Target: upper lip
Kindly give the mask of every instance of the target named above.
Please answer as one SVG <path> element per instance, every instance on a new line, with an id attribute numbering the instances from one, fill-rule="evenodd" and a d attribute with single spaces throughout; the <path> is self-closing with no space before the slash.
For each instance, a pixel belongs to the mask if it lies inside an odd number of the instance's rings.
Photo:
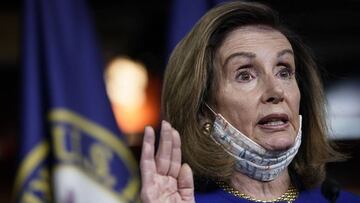
<path id="1" fill-rule="evenodd" d="M 289 116 L 287 114 L 281 113 L 272 113 L 274 114 L 270 114 L 265 116 L 260 119 L 257 123 L 261 125 L 261 124 L 265 124 L 265 123 L 270 121 L 273 120 L 280 120 L 284 122 L 285 124 L 288 120 L 289 122 Z"/>

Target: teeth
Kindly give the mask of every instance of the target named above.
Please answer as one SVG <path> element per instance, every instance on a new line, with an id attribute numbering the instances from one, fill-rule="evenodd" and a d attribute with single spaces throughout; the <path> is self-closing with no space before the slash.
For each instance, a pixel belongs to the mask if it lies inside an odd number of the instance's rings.
<path id="1" fill-rule="evenodd" d="M 271 126 L 281 125 L 285 123 L 284 122 L 280 120 L 276 121 L 270 121 L 264 124 L 264 125 Z"/>

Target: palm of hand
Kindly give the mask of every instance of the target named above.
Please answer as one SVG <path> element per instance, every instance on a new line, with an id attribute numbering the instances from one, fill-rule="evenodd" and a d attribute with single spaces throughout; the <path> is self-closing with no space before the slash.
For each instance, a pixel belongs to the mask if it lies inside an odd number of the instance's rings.
<path id="1" fill-rule="evenodd" d="M 191 203 L 195 202 L 194 197 L 194 190 L 192 173 L 190 167 L 186 164 L 181 165 L 181 151 L 180 146 L 181 146 L 179 134 L 176 130 L 172 128 L 170 124 L 164 121 L 162 125 L 160 141 L 158 152 L 156 153 L 156 157 L 154 157 L 154 148 L 155 136 L 152 128 L 148 127 L 145 130 L 142 152 L 140 164 L 142 179 L 142 183 L 141 198 L 144 203 Z"/>
<path id="2" fill-rule="evenodd" d="M 159 175 L 155 175 L 153 178 L 153 186 L 148 190 L 149 194 L 151 194 L 150 199 L 157 199 L 158 202 L 166 203 L 183 202 L 191 202 L 189 201 L 185 201 L 181 196 L 178 190 L 177 184 L 177 180 L 175 178 L 166 176 Z"/>

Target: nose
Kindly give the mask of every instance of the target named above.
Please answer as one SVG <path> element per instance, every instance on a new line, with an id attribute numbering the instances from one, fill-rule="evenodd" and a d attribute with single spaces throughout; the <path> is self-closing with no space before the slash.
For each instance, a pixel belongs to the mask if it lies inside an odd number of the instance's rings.
<path id="1" fill-rule="evenodd" d="M 269 103 L 278 104 L 278 103 L 283 101 L 284 99 L 284 90 L 279 81 L 276 80 L 276 78 L 268 78 L 264 84 L 264 91 L 261 99 L 263 103 Z"/>

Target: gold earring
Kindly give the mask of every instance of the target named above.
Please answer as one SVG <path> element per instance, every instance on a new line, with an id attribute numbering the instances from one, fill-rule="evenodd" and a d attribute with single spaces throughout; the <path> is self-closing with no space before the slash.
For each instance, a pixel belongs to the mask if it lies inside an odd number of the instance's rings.
<path id="1" fill-rule="evenodd" d="M 212 125 L 210 122 L 206 122 L 203 126 L 202 132 L 204 133 L 202 134 L 209 135 L 210 135 L 211 131 Z"/>

